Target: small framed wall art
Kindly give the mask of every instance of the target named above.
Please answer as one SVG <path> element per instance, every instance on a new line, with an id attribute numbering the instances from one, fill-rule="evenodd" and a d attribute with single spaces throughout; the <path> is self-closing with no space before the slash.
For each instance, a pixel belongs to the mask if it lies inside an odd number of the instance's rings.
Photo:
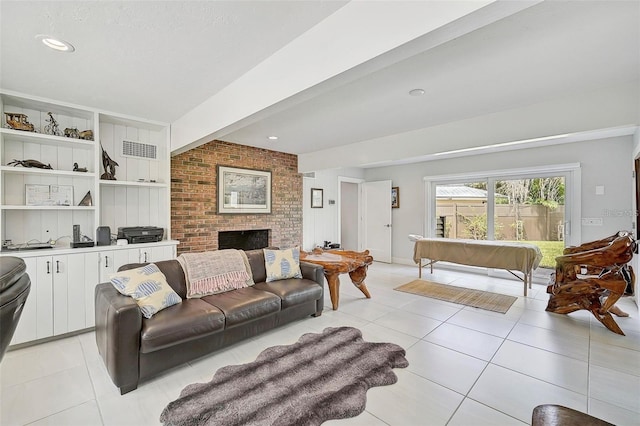
<path id="1" fill-rule="evenodd" d="M 392 187 L 391 199 L 392 207 L 393 208 L 399 208 L 400 204 L 399 196 L 399 187 Z"/>
<path id="2" fill-rule="evenodd" d="M 311 208 L 322 208 L 323 206 L 323 189 L 313 188 L 311 190 Z"/>

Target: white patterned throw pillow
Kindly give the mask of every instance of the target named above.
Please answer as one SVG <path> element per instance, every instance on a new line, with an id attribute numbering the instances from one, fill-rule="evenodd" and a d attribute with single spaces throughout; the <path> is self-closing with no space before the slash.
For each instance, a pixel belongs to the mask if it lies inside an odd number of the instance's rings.
<path id="1" fill-rule="evenodd" d="M 163 309 L 176 304 L 181 303 L 182 299 L 171 287 L 168 283 L 165 276 L 155 264 L 152 263 L 145 266 L 134 269 L 122 271 L 112 274 L 110 280 L 113 286 L 122 294 L 133 298 L 141 309 L 142 315 L 146 318 L 150 318 L 156 313 Z"/>
<path id="2" fill-rule="evenodd" d="M 265 258 L 266 278 L 266 282 L 270 282 L 290 278 L 302 278 L 302 275 L 299 264 L 300 254 L 299 246 L 292 249 L 280 250 L 263 249 Z"/>

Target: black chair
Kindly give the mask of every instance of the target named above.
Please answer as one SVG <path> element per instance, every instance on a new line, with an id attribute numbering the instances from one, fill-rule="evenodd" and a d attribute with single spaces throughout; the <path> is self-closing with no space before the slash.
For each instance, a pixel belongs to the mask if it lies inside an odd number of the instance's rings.
<path id="1" fill-rule="evenodd" d="M 0 257 L 0 361 L 1 361 L 15 331 L 28 295 L 30 291 L 31 283 L 30 279 L 26 271 L 26 266 L 23 259 L 15 257 Z"/>

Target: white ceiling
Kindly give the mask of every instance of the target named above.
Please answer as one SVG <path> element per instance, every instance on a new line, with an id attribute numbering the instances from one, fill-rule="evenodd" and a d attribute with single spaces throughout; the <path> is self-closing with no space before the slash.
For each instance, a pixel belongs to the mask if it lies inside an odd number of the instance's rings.
<path id="1" fill-rule="evenodd" d="M 1 45 L 1 67 L 0 88 L 165 122 L 172 122 L 220 90 L 285 45 L 344 5 L 345 1 L 84 1 L 13 1 L 1 0 L 0 5 Z M 77 50 L 71 54 L 51 51 L 34 38 L 39 34 L 53 35 L 72 43 Z"/>
<path id="2" fill-rule="evenodd" d="M 475 29 L 469 22 L 490 8 L 479 9 L 438 29 L 455 35 L 440 43 L 433 43 L 435 31 L 429 31 L 415 39 L 330 78 L 204 134 L 232 142 L 303 155 L 385 137 L 445 125 L 622 84 L 640 88 L 640 0 L 606 1 L 532 1 L 522 10 L 505 13 L 505 17 Z M 272 58 L 311 28 L 319 29 L 348 2 L 322 1 L 234 1 L 117 2 L 1 1 L 1 88 L 171 123 L 187 118 L 192 110 L 239 81 L 250 70 L 257 71 L 265 59 Z M 56 35 L 73 43 L 78 51 L 72 54 L 55 53 L 36 43 L 33 36 L 43 33 Z M 426 93 L 421 97 L 410 97 L 408 90 L 421 87 Z M 510 2 L 498 2 L 491 7 L 511 8 Z M 281 74 L 282 81 L 293 77 L 297 67 L 290 67 L 292 75 Z M 456 33 L 452 29 L 465 23 L 467 30 Z M 349 27 L 356 31 L 363 22 L 351 22 Z M 266 140 L 267 135 L 278 135 L 276 143 Z M 447 8 L 453 2 L 430 2 Z M 335 40 L 327 41 L 327 57 Z M 640 112 L 639 100 L 633 117 Z"/>

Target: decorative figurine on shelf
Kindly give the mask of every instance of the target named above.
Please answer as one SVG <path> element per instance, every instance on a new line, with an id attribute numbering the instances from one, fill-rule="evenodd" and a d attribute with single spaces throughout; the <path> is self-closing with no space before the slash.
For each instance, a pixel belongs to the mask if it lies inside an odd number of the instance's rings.
<path id="1" fill-rule="evenodd" d="M 64 133 L 64 137 L 79 139 L 79 132 L 77 128 L 65 128 Z"/>
<path id="2" fill-rule="evenodd" d="M 51 112 L 48 112 L 49 119 L 44 120 L 49 123 L 44 128 L 44 133 L 50 135 L 58 136 L 62 136 L 62 132 L 60 131 L 58 123 L 53 116 Z"/>
<path id="3" fill-rule="evenodd" d="M 103 167 L 105 171 L 101 176 L 101 180 L 116 180 L 115 173 L 116 170 L 115 167 L 120 165 L 112 159 L 110 157 L 101 145 L 102 155 L 102 159 Z"/>
<path id="4" fill-rule="evenodd" d="M 79 206 L 92 206 L 92 197 L 90 191 L 88 191 L 82 199 L 78 205 Z"/>
<path id="5" fill-rule="evenodd" d="M 45 164 L 39 161 L 31 159 L 23 160 L 15 160 L 14 158 L 14 160 L 8 163 L 7 164 L 7 165 L 11 165 L 15 167 L 15 166 L 20 165 L 23 167 L 30 168 L 53 169 L 50 165 L 51 164 Z"/>
<path id="6" fill-rule="evenodd" d="M 89 140 L 93 141 L 94 140 L 93 135 L 93 131 L 91 130 L 85 130 L 78 133 L 78 138 L 84 140 Z"/>
<path id="7" fill-rule="evenodd" d="M 87 172 L 88 169 L 85 167 L 81 168 L 79 167 L 77 162 L 75 163 L 74 164 L 73 171 L 78 172 Z"/>
<path id="8" fill-rule="evenodd" d="M 27 115 L 21 113 L 17 113 L 5 112 L 7 126 L 12 129 L 32 132 L 36 132 L 33 124 L 29 123 Z"/>

